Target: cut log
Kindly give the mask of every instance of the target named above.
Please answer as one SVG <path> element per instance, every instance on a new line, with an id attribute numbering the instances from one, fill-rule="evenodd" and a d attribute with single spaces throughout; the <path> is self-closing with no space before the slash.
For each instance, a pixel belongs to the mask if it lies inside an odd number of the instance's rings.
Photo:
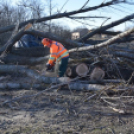
<path id="1" fill-rule="evenodd" d="M 78 76 L 83 77 L 87 75 L 89 71 L 89 68 L 87 64 L 83 63 L 80 63 L 76 65 L 69 66 L 66 71 L 66 75 L 69 77 L 74 77 Z"/>
<path id="2" fill-rule="evenodd" d="M 104 78 L 105 74 L 105 72 L 99 67 L 95 67 L 91 73 L 90 76 L 90 80 L 97 80 L 95 81 L 102 80 Z"/>

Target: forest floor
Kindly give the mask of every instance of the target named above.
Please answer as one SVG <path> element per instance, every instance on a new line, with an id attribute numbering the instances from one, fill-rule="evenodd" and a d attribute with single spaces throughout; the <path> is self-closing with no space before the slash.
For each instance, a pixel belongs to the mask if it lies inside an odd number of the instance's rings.
<path id="1" fill-rule="evenodd" d="M 14 90 L 12 89 L 8 89 L 0 90 L 0 134 L 70 134 L 128 134 L 134 134 L 134 109 L 129 113 L 125 114 L 121 114 L 112 110 L 108 104 L 101 99 L 102 95 L 107 96 L 99 91 L 87 91 L 83 90 L 81 91 L 71 90 L 66 87 L 62 87 L 59 89 L 54 89 L 42 92 L 42 90 L 32 89 L 28 90 L 24 89 L 18 89 Z M 31 79 L 19 77 L 19 75 L 14 77 L 10 76 L 5 79 L 0 80 L 0 82 L 21 82 L 25 83 L 31 80 Z M 131 105 L 134 102 L 133 99 L 131 101 Z M 4 102 L 9 101 L 9 104 Z M 44 87 L 44 91 L 45 89 L 48 87 Z M 117 97 L 121 94 L 116 95 Z M 50 75 L 51 77 L 54 75 Z M 16 100 L 12 101 L 9 100 Z"/>
<path id="2" fill-rule="evenodd" d="M 32 89 L 28 90 L 23 89 L 13 90 L 0 90 L 0 134 L 66 134 L 70 133 L 73 134 L 134 134 L 134 110 L 127 114 L 120 114 L 114 111 L 105 103 L 100 99 L 100 92 L 88 91 L 77 91 L 71 90 L 65 87 L 58 89 L 54 89 L 44 92 L 43 91 L 40 95 L 36 95 L 43 90 Z M 15 78 L 10 77 L 4 81 L 22 81 L 26 82 L 28 80 L 17 77 Z M 15 99 L 16 97 L 16 101 L 5 103 L 4 102 L 8 100 Z M 99 94 L 90 99 L 88 98 L 91 96 L 95 94 Z"/>

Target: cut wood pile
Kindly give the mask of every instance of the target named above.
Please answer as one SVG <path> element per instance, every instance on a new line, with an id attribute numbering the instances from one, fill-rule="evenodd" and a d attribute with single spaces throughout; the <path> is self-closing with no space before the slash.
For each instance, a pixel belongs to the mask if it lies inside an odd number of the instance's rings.
<path id="1" fill-rule="evenodd" d="M 124 92 L 128 91 L 133 90 L 134 75 L 133 71 L 134 65 L 134 56 L 132 48 L 126 47 L 125 43 L 118 44 L 116 41 L 125 37 L 129 37 L 134 31 L 134 28 L 124 32 L 118 34 L 110 38 L 103 42 L 93 45 L 85 43 L 85 46 L 80 46 L 84 44 L 79 41 L 75 41 L 67 39 L 68 40 L 64 39 L 64 40 L 57 36 L 50 33 L 45 33 L 34 30 L 28 30 L 26 26 L 13 35 L 8 41 L 0 50 L 1 54 L 0 59 L 0 89 L 4 90 L 19 89 L 45 89 L 48 84 L 51 84 L 51 86 L 45 90 L 49 90 L 67 85 L 68 88 L 72 90 L 79 90 L 104 91 L 108 94 L 115 94 Z M 45 71 L 45 65 L 49 57 L 49 50 L 45 48 L 41 47 L 36 48 L 32 48 L 14 49 L 13 44 L 21 38 L 24 34 L 28 34 L 37 35 L 41 37 L 48 37 L 52 39 L 56 39 L 64 44 L 70 45 L 68 46 L 73 48 L 69 49 L 70 57 L 68 67 L 65 75 L 68 77 L 63 77 L 59 78 L 55 77 L 54 72 L 49 73 Z M 4 104 L 15 100 L 14 99 L 9 101 L 4 102 Z M 106 97 L 101 99 L 106 102 Z"/>
<path id="2" fill-rule="evenodd" d="M 68 50 L 70 54 L 70 58 L 68 67 L 66 71 L 66 75 L 71 78 L 80 77 L 82 77 L 82 79 L 87 79 L 87 84 L 88 82 L 93 81 L 97 83 L 97 81 L 102 81 L 106 79 L 117 79 L 125 82 L 126 83 L 133 83 L 133 50 L 126 47 L 125 43 L 124 42 L 124 47 L 122 47 L 118 44 L 115 42 L 127 36 L 129 39 L 129 35 L 134 31 L 134 29 L 132 29 L 116 35 L 111 38 L 110 38 L 105 41 L 95 45 L 88 44 L 90 45 L 85 44 L 85 46 L 81 47 L 80 46 L 76 48 L 75 46 L 77 45 L 81 45 L 81 41 L 77 41 L 69 40 L 63 41 L 70 45 L 71 43 L 72 47 L 73 48 Z M 25 26 L 27 27 L 21 30 L 10 39 L 8 41 L 1 49 L 1 54 L 0 61 L 1 67 L 0 69 L 1 73 L 9 73 L 11 72 L 16 73 L 21 72 L 22 67 L 27 76 L 29 76 L 38 79 L 39 82 L 45 82 L 50 81 L 50 83 L 56 81 L 51 78 L 53 80 L 47 80 L 47 77 L 43 76 L 39 77 L 41 72 L 43 68 L 40 68 L 45 64 L 49 57 L 49 49 L 41 47 L 29 48 L 24 48 L 16 49 L 13 47 L 14 43 L 18 40 L 25 34 L 30 34 L 37 35 L 45 38 L 48 33 L 45 33 L 33 30 L 29 30 L 25 29 L 29 26 Z M 38 70 L 34 71 L 36 70 L 30 70 L 30 68 L 34 68 Z M 53 35 L 49 33 L 51 37 L 53 39 Z M 58 39 L 58 37 L 54 36 L 54 37 Z M 7 68 L 11 68 L 11 71 Z M 15 70 L 16 67 L 18 71 Z M 57 79 L 58 81 L 58 78 L 54 78 Z M 22 73 L 23 75 L 23 70 Z M 33 73 L 28 73 L 31 72 Z"/>

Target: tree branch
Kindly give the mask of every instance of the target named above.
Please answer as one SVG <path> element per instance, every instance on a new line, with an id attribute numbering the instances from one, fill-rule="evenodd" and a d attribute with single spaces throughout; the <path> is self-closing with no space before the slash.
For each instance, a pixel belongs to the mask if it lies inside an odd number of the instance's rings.
<path id="1" fill-rule="evenodd" d="M 122 2 L 124 1 L 116 2 L 116 3 L 112 0 L 111 1 L 104 3 L 101 4 L 97 6 L 86 8 L 70 12 L 66 13 L 60 13 L 46 17 L 43 17 L 39 19 L 31 19 L 27 21 L 23 22 L 19 24 L 19 28 L 20 28 L 24 26 L 29 23 L 33 23 L 31 24 L 35 23 L 39 23 L 43 21 L 48 21 L 49 20 L 56 19 L 64 17 L 68 17 L 70 15 L 79 14 L 77 13 L 82 13 L 98 9 L 99 8 L 105 7 L 108 6 L 115 4 L 117 4 Z M 0 33 L 3 33 L 8 31 L 12 31 L 15 27 L 15 25 L 11 25 L 9 26 L 8 26 L 0 28 Z"/>
<path id="2" fill-rule="evenodd" d="M 96 45 L 84 47 L 76 48 L 72 48 L 74 49 L 69 50 L 69 52 L 79 51 L 90 50 L 104 47 L 109 45 L 113 43 L 117 40 L 126 36 L 127 36 L 133 32 L 134 32 L 134 28 L 133 28 L 129 30 L 117 35 L 110 39 L 102 43 Z"/>
<path id="3" fill-rule="evenodd" d="M 127 16 L 121 19 L 116 21 L 104 26 L 100 27 L 95 30 L 94 30 L 81 38 L 77 39 L 77 41 L 83 41 L 84 42 L 85 41 L 97 33 L 101 33 L 101 32 L 106 30 L 114 26 L 116 26 L 124 22 L 134 18 L 134 13 L 132 14 Z"/>

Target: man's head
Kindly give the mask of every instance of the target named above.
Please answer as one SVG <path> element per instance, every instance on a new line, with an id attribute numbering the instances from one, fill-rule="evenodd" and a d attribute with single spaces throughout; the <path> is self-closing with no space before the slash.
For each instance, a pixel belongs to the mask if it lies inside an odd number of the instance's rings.
<path id="1" fill-rule="evenodd" d="M 50 47 L 52 43 L 52 40 L 51 40 L 47 38 L 43 38 L 45 39 L 41 39 L 43 40 L 41 41 L 44 46 L 45 48 L 45 46 Z"/>

